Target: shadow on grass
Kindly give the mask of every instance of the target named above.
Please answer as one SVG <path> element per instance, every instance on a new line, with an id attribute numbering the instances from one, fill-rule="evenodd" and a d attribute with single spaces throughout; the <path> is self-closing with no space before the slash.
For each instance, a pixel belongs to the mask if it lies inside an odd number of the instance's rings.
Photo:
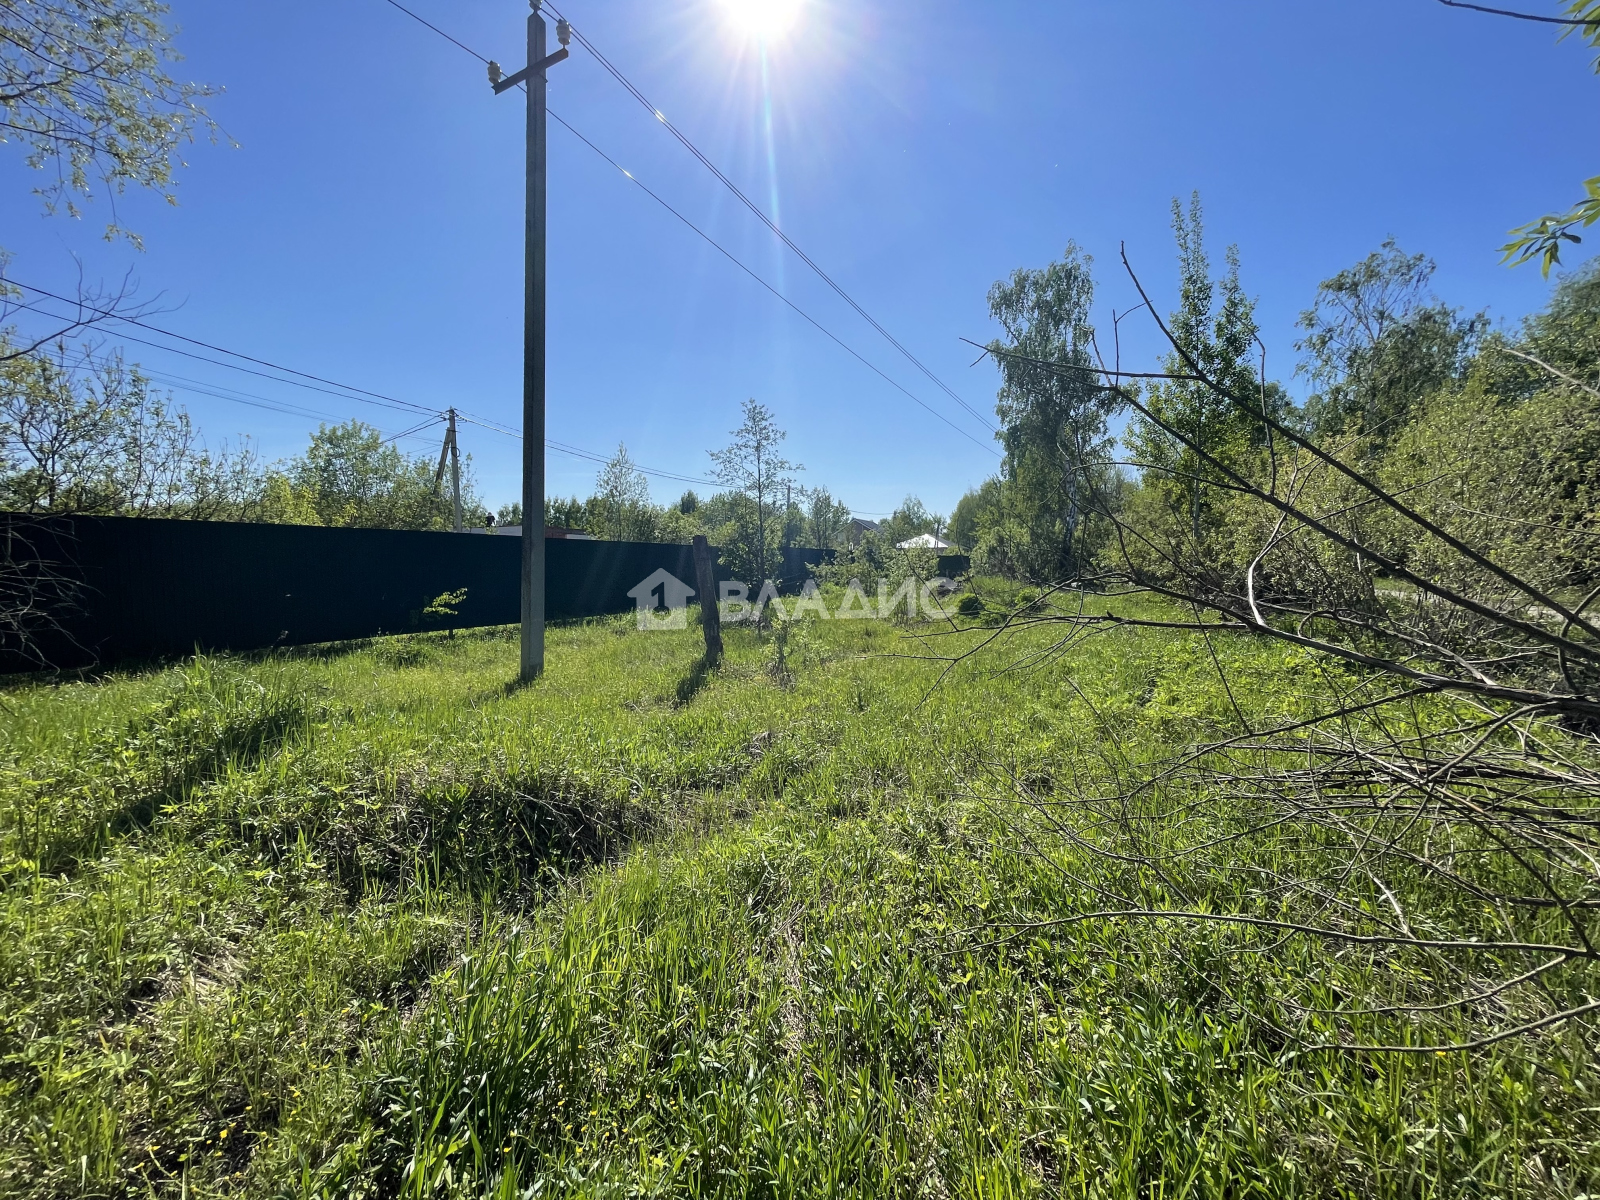
<path id="1" fill-rule="evenodd" d="M 501 695 L 505 698 L 510 698 L 531 687 L 541 681 L 542 678 L 542 674 L 529 679 L 525 679 L 518 675 L 504 683 L 499 690 Z"/>
<path id="2" fill-rule="evenodd" d="M 539 901 L 571 877 L 597 864 L 617 861 L 636 842 L 652 833 L 663 815 L 646 806 L 590 790 L 558 774 L 454 783 L 441 781 L 407 795 L 404 789 L 380 810 L 344 807 L 324 812 L 309 838 L 329 877 L 341 885 L 351 903 L 375 891 L 394 894 L 423 882 L 429 887 L 445 886 L 513 907 Z M 307 834 L 304 820 L 262 834 L 263 850 L 290 846 Z"/>
<path id="3" fill-rule="evenodd" d="M 681 706 L 689 704 L 698 692 L 708 684 L 717 668 L 718 663 L 703 653 L 696 661 L 687 675 L 680 679 L 676 687 L 676 703 Z"/>

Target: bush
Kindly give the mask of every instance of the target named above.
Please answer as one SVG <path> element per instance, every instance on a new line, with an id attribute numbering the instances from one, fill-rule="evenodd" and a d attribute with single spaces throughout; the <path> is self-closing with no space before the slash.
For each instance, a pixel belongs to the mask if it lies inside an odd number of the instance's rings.
<path id="1" fill-rule="evenodd" d="M 977 618 L 982 616 L 985 606 L 983 599 L 975 594 L 969 593 L 962 596 L 957 605 L 957 610 L 958 615 L 969 618 Z"/>

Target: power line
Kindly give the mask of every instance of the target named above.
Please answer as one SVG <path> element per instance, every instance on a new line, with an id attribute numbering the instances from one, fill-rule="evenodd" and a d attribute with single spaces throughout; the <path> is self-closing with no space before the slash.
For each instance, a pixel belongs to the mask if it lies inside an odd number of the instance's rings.
<path id="1" fill-rule="evenodd" d="M 545 444 L 547 449 L 605 465 L 611 461 L 606 456 L 546 438 Z M 647 467 L 634 462 L 633 466 L 643 474 L 683 482 L 713 487 L 720 485 L 715 481 Z M 523 435 L 514 429 L 463 415 L 458 411 L 458 419 L 466 423 L 472 424 L 521 440 Z"/>
<path id="2" fill-rule="evenodd" d="M 118 335 L 125 340 L 220 367 L 339 398 L 425 415 L 430 418 L 419 429 L 444 419 L 442 413 L 411 402 L 328 380 L 166 330 L 109 310 L 88 309 L 96 314 L 127 323 L 247 361 L 269 366 L 300 378 L 286 379 L 232 363 L 215 359 L 122 332 Z M 339 417 L 311 409 L 270 400 L 247 393 L 227 395 L 198 386 L 196 381 L 186 381 L 180 376 L 172 376 L 178 389 L 294 416 L 307 416 L 321 420 L 338 421 Z M 521 440 L 521 431 L 457 410 L 458 419 Z M 546 439 L 546 448 L 604 464 L 609 459 L 601 455 Z M 645 474 L 716 487 L 715 482 L 671 472 L 640 468 Z M 11 283 L 64 303 L 75 303 L 48 291 L 11 279 Z M 63 320 L 35 304 L 16 303 L 15 307 Z M 304 378 L 330 383 L 331 388 L 305 383 Z M 166 382 L 159 373 L 143 370 L 150 378 Z M 410 436 L 414 431 L 408 431 L 385 440 Z"/>
<path id="3" fill-rule="evenodd" d="M 827 329 L 766 280 L 741 261 L 675 208 L 558 115 L 547 107 L 547 113 L 598 155 L 639 187 L 649 196 L 741 270 L 842 349 L 933 416 L 986 451 L 997 453 L 992 446 L 987 445 L 931 407 Z"/>
<path id="4" fill-rule="evenodd" d="M 416 435 L 422 430 L 441 423 L 443 418 L 431 417 L 425 421 L 402 432 L 383 439 L 383 444 L 397 441 L 405 437 Z"/>
<path id="5" fill-rule="evenodd" d="M 991 431 L 997 431 L 993 423 L 973 408 L 873 317 L 807 254 L 741 189 L 730 179 L 685 135 L 613 64 L 574 26 L 572 35 L 618 83 L 654 116 L 659 123 L 821 279 L 887 341 L 931 381 L 968 413 Z M 545 6 L 565 21 L 563 13 L 547 2 Z M 387 0 L 398 7 L 396 0 Z"/>
<path id="6" fill-rule="evenodd" d="M 342 399 L 351 400 L 413 414 L 424 413 L 433 421 L 444 419 L 441 414 L 406 401 L 367 398 L 378 394 L 353 395 L 293 379 L 288 379 L 156 342 L 124 332 L 118 332 L 121 339 L 223 368 Z M 272 400 L 219 385 L 205 384 L 179 376 L 169 376 L 140 367 L 146 376 L 182 391 L 209 396 L 286 415 L 309 417 L 338 423 L 342 417 L 301 406 Z M 14 306 L 59 320 L 65 319 L 37 305 L 17 302 Z M 209 344 L 135 321 L 140 326 L 188 342 L 205 346 Z M 257 362 L 264 361 L 217 346 L 219 352 Z M 23 287 L 55 299 L 63 299 L 53 294 L 26 284 L 18 284 Z M 126 323 L 132 319 L 113 312 L 103 314 Z M 279 368 L 275 368 L 308 378 L 317 378 L 289 368 Z M 235 395 L 226 395 L 209 388 L 220 388 Z"/>
<path id="7" fill-rule="evenodd" d="M 269 366 L 275 371 L 282 371 L 286 374 L 297 374 L 302 379 L 308 379 L 330 387 L 336 387 L 355 395 L 347 395 L 348 400 L 357 400 L 363 397 L 369 397 L 396 408 L 409 408 L 417 413 L 432 413 L 433 410 L 410 400 L 399 400 L 391 395 L 385 395 L 380 392 L 369 392 L 363 387 L 356 387 L 352 384 L 343 384 L 335 379 L 324 379 L 318 374 L 311 374 L 307 371 L 294 370 L 293 366 L 283 366 L 263 358 L 258 358 L 229 349 L 225 346 L 215 346 L 209 342 L 204 342 L 197 338 L 187 338 L 183 334 L 164 329 L 159 325 L 151 325 L 143 320 L 123 314 L 114 309 L 98 309 L 67 298 L 28 283 L 23 283 L 17 278 L 8 278 L 8 282 L 37 293 L 64 304 L 74 304 L 102 317 L 108 317 L 130 325 L 138 325 L 141 330 L 148 330 L 152 333 L 162 334 L 163 338 L 172 338 L 221 354 L 225 354 L 232 358 L 241 358 L 247 363 L 255 363 L 259 366 Z M 179 350 L 169 346 L 158 346 L 157 349 L 170 350 L 175 354 L 184 354 L 184 350 Z M 132 341 L 142 341 L 129 334 L 124 334 Z M 189 358 L 200 358 L 200 355 L 189 354 Z M 202 358 L 202 362 L 214 362 L 209 358 Z M 285 378 L 277 382 L 291 382 Z M 249 374 L 262 374 L 256 370 Z M 245 368 L 234 368 L 234 370 L 245 370 Z M 149 347 L 152 342 L 144 342 Z M 273 376 L 265 376 L 269 380 Z M 337 391 L 330 395 L 338 395 Z"/>
<path id="8" fill-rule="evenodd" d="M 206 396 L 285 415 L 337 422 L 343 419 L 337 415 L 213 383 L 150 369 L 146 364 L 134 364 L 138 374 L 151 381 L 181 392 Z M 104 366 L 85 348 L 79 355 L 79 366 Z M 16 305 L 46 315 L 55 316 L 31 305 Z M 384 439 L 393 440 L 412 435 L 412 430 Z M 441 418 L 432 416 L 421 428 Z M 160 349 L 169 349 L 150 342 L 142 343 Z M 219 364 L 231 369 L 231 364 Z"/>
<path id="9" fill-rule="evenodd" d="M 1585 27 L 1594 26 L 1600 29 L 1600 21 L 1593 19 L 1581 19 L 1559 18 L 1484 6 L 1459 0 L 1439 0 L 1443 5 L 1533 22 L 1572 27 Z"/>
<path id="10" fill-rule="evenodd" d="M 994 448 L 978 439 L 922 400 L 825 327 L 719 243 L 559 115 L 547 107 L 548 114 L 603 160 L 614 168 L 746 274 L 842 349 L 924 410 L 987 452 L 998 455 Z M 395 0 L 384 1 L 482 62 L 488 63 L 488 59 Z"/>
<path id="11" fill-rule="evenodd" d="M 211 397 L 255 408 L 290 416 L 336 422 L 340 419 L 333 415 L 295 405 L 275 403 L 248 393 L 235 393 L 234 389 L 215 387 L 150 370 L 141 365 L 140 372 L 153 381 L 181 392 Z"/>

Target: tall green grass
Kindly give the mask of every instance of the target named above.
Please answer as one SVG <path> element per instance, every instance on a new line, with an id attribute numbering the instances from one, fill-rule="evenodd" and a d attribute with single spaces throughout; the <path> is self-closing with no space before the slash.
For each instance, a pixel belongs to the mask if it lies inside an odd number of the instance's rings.
<path id="1" fill-rule="evenodd" d="M 1006 921 L 1079 911 L 1089 902 L 1059 845 L 1049 861 L 1029 852 L 1014 813 L 987 800 L 1000 776 L 1065 790 L 1096 774 L 1108 729 L 1124 754 L 1154 757 L 1228 727 L 1237 701 L 1261 716 L 1305 714 L 1326 686 L 1317 663 L 1245 642 L 1216 643 L 1243 686 L 1225 695 L 1205 644 L 1185 634 L 1119 632 L 1012 671 L 998 669 L 1049 648 L 1049 630 L 1018 633 L 948 674 L 918 658 L 992 634 L 863 622 L 807 623 L 775 654 L 771 635 L 730 628 L 728 661 L 706 672 L 694 631 L 640 633 L 626 620 L 552 628 L 546 677 L 515 687 L 516 643 L 508 631 L 409 638 L 256 659 L 206 659 L 89 682 L 13 684 L 0 717 L 0 1193 L 23 1196 L 847 1196 L 1577 1196 L 1597 1187 L 1599 1098 L 1590 1031 L 1575 1026 L 1476 1054 L 1412 1058 L 1300 1052 L 1258 1018 L 1287 985 L 1314 976 L 1359 989 L 1362 968 L 1305 942 L 1247 955 L 1229 930 L 1085 923 L 1050 935 L 1003 936 Z"/>

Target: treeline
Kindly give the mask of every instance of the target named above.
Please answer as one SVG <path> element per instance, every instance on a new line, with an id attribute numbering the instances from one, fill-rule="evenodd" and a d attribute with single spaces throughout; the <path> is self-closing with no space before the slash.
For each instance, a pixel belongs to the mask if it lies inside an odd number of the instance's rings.
<path id="1" fill-rule="evenodd" d="M 796 476 L 804 468 L 783 458 L 781 446 L 786 436 L 766 407 L 750 399 L 742 406 L 743 421 L 724 448 L 710 452 L 715 480 L 722 488 L 703 497 L 691 488 L 672 504 L 652 503 L 647 478 L 622 445 L 598 473 L 595 490 L 589 498 L 548 499 L 545 522 L 609 539 L 684 543 L 701 533 L 722 550 L 722 560 L 738 577 L 758 580 L 776 576 L 784 547 L 796 546 L 874 554 L 891 550 L 896 542 L 943 529 L 945 520 L 910 495 L 888 519 L 877 523 L 854 520 L 850 509 L 825 486 L 804 486 Z M 497 515 L 502 524 L 520 522 L 520 507 L 510 506 Z"/>
<path id="2" fill-rule="evenodd" d="M 0 510 L 32 514 L 111 515 L 312 524 L 376 528 L 443 529 L 453 521 L 452 500 L 435 481 L 435 467 L 424 457 L 406 455 L 376 429 L 358 421 L 318 428 L 305 452 L 282 463 L 265 463 L 249 443 L 208 448 L 188 415 L 119 354 L 97 355 L 89 348 L 60 344 L 45 352 L 17 353 L 7 333 L 0 333 Z M 464 498 L 466 510 L 481 523 L 486 512 L 472 490 L 468 463 Z"/>
<path id="3" fill-rule="evenodd" d="M 1270 537 L 1274 509 L 1248 500 L 1247 489 L 1271 480 L 1292 489 L 1298 503 L 1383 549 L 1389 560 L 1438 571 L 1436 538 L 1422 539 L 1366 501 L 1348 473 L 1313 467 L 1312 457 L 1266 438 L 1269 422 L 1294 430 L 1354 474 L 1375 480 L 1462 541 L 1490 546 L 1496 562 L 1552 589 L 1585 586 L 1600 574 L 1600 260 L 1563 277 L 1544 308 L 1511 329 L 1492 329 L 1486 315 L 1447 304 L 1430 291 L 1435 264 L 1390 242 L 1322 284 L 1300 320 L 1298 372 L 1312 384 L 1309 398 L 1297 405 L 1269 371 L 1235 250 L 1215 275 L 1204 246 L 1198 200 L 1185 211 L 1175 203 L 1180 306 L 1165 320 L 1175 346 L 1156 381 L 1112 377 L 1088 316 L 1094 288 L 1089 257 L 1071 245 L 1062 261 L 997 282 L 988 300 L 1004 334 L 989 346 L 1002 377 L 998 405 L 1005 451 L 1001 473 L 962 498 L 951 520 L 951 539 L 973 549 L 979 569 L 1039 582 L 1095 579 L 1110 572 L 1143 580 L 1208 577 L 1219 590 L 1235 590 L 1254 565 L 1259 584 L 1302 595 L 1371 589 L 1358 560 L 1297 550 L 1294 540 Z M 1120 438 L 1109 433 L 1118 418 L 1127 418 Z"/>
<path id="4" fill-rule="evenodd" d="M 63 515 L 112 515 L 440 531 L 454 527 L 454 499 L 448 476 L 440 478 L 435 454 L 408 454 L 375 428 L 357 420 L 318 428 L 303 453 L 282 462 L 266 463 L 248 442 L 208 448 L 188 415 L 121 356 L 63 344 L 27 352 L 0 331 L 0 511 Z M 623 446 L 599 470 L 592 495 L 547 500 L 546 524 L 578 529 L 600 539 L 685 542 L 702 533 L 724 549 L 724 560 L 750 579 L 773 576 L 786 545 L 837 549 L 861 543 L 884 544 L 943 529 L 944 520 L 912 496 L 875 532 L 853 524 L 851 510 L 826 487 L 799 483 L 800 467 L 781 456 L 784 434 L 767 408 L 748 400 L 727 447 L 709 452 L 719 489 L 702 496 L 691 490 L 669 505 L 652 502 L 647 478 Z M 490 510 L 477 491 L 469 455 L 462 462 L 462 521 L 466 527 L 521 524 L 520 503 Z"/>

